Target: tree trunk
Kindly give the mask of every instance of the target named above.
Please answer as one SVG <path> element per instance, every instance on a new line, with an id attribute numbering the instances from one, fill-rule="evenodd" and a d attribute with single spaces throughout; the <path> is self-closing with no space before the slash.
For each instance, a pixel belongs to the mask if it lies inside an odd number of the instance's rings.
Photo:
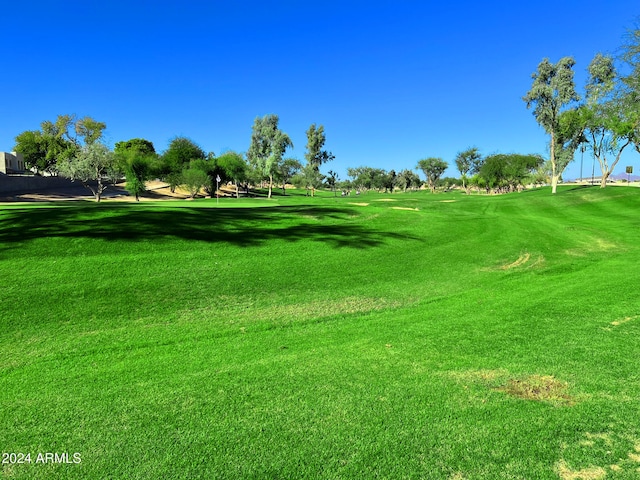
<path id="1" fill-rule="evenodd" d="M 270 173 L 269 178 L 268 196 L 268 199 L 271 199 L 272 195 L 272 187 L 273 181 L 273 177 Z"/>
<path id="2" fill-rule="evenodd" d="M 605 188 L 607 184 L 607 179 L 608 179 L 610 175 L 610 171 L 606 171 L 608 172 L 603 172 L 601 179 L 600 189 L 601 188 Z"/>

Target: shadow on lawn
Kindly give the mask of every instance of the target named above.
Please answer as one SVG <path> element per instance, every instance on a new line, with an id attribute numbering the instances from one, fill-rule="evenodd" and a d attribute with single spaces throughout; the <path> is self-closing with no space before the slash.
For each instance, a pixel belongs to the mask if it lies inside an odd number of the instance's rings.
<path id="1" fill-rule="evenodd" d="M 379 246 L 389 239 L 419 240 L 419 238 L 386 231 L 378 231 L 361 225 L 341 222 L 358 214 L 354 209 L 306 206 L 284 207 L 239 208 L 187 207 L 147 207 L 140 205 L 75 204 L 71 206 L 58 206 L 4 210 L 0 215 L 0 248 L 14 248 L 27 241 L 40 238 L 91 238 L 112 241 L 129 241 L 178 239 L 208 242 L 224 242 L 246 247 L 259 245 L 271 239 L 277 239 L 289 241 L 312 240 L 330 244 L 335 247 L 345 247 L 361 249 Z"/>

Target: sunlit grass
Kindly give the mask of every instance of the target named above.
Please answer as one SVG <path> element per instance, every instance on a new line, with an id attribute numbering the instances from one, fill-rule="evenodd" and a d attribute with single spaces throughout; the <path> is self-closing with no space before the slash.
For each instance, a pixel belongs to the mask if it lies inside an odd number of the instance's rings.
<path id="1" fill-rule="evenodd" d="M 633 460 L 640 442 L 639 303 L 637 258 L 640 197 L 635 189 L 564 188 L 554 198 L 545 190 L 493 197 L 417 193 L 336 197 L 326 192 L 315 198 L 294 195 L 272 199 L 142 203 L 79 203 L 15 206 L 0 211 L 0 322 L 0 445 L 5 452 L 80 452 L 82 464 L 3 464 L 6 478 L 556 478 L 601 469 L 614 478 L 634 478 L 640 463 Z"/>

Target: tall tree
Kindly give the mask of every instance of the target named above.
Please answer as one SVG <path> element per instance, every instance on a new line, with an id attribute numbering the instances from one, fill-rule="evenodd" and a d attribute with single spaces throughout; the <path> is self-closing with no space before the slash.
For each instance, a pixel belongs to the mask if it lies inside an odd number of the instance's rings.
<path id="1" fill-rule="evenodd" d="M 561 114 L 569 105 L 580 100 L 575 88 L 573 67 L 576 62 L 570 57 L 564 57 L 554 65 L 546 58 L 539 64 L 536 72 L 532 74 L 533 83 L 531 89 L 523 98 L 528 108 L 533 107 L 533 114 L 537 121 L 551 137 L 550 146 L 550 160 L 552 168 L 552 193 L 556 194 L 558 182 L 565 168 L 572 161 L 573 156 L 570 151 L 573 147 L 577 148 L 580 142 L 576 142 L 576 137 L 567 138 L 566 133 L 562 135 L 560 122 Z"/>
<path id="2" fill-rule="evenodd" d="M 439 179 L 448 167 L 448 164 L 440 158 L 434 157 L 428 157 L 430 158 L 423 159 L 418 162 L 417 168 L 423 171 L 425 175 L 431 192 L 434 193 Z"/>
<path id="3" fill-rule="evenodd" d="M 276 114 L 268 114 L 261 118 L 257 117 L 254 121 L 250 146 L 246 156 L 252 165 L 263 177 L 269 180 L 268 198 L 272 197 L 273 179 L 278 165 L 282 162 L 282 158 L 287 148 L 293 147 L 293 143 L 288 135 L 278 128 L 279 118 Z"/>
<path id="4" fill-rule="evenodd" d="M 594 157 L 598 160 L 602 172 L 601 181 L 601 188 L 605 188 L 607 180 L 620 159 L 623 152 L 634 140 L 636 121 L 635 108 L 624 101 L 624 96 L 615 91 L 617 74 L 612 57 L 597 54 L 588 67 L 589 76 L 586 87 L 586 105 L 582 106 L 580 119 Z"/>
<path id="5" fill-rule="evenodd" d="M 461 175 L 462 185 L 467 195 L 470 195 L 470 187 L 468 184 L 469 175 L 473 175 L 478 172 L 482 162 L 482 157 L 477 148 L 471 147 L 458 153 L 455 158 L 456 165 Z"/>
<path id="6" fill-rule="evenodd" d="M 322 149 L 326 141 L 326 137 L 323 124 L 316 128 L 316 124 L 314 122 L 309 128 L 306 133 L 307 137 L 307 152 L 305 155 L 306 162 L 318 170 L 322 164 L 332 160 L 336 157 L 332 153 Z"/>
<path id="7" fill-rule="evenodd" d="M 116 159 L 113 153 L 109 150 L 107 146 L 99 142 L 96 142 L 83 146 L 72 159 L 60 159 L 58 162 L 58 169 L 60 174 L 73 180 L 79 181 L 88 189 L 92 192 L 96 201 L 100 202 L 103 193 L 106 189 L 109 182 L 113 182 L 119 174 Z"/>
<path id="8" fill-rule="evenodd" d="M 305 158 L 310 169 L 315 170 L 315 172 L 308 171 L 306 177 L 315 181 L 322 177 L 319 170 L 322 164 L 332 160 L 335 158 L 333 154 L 323 149 L 326 139 L 323 124 L 316 128 L 316 124 L 314 123 L 309 128 L 306 133 L 307 137 L 307 153 L 305 153 Z M 316 187 L 311 186 L 312 197 Z"/>
<path id="9" fill-rule="evenodd" d="M 632 138 L 634 146 L 637 152 L 640 153 L 640 112 L 638 107 L 640 104 L 640 24 L 636 24 L 636 27 L 628 32 L 624 43 L 622 49 L 621 59 L 627 67 L 628 74 L 621 77 L 622 84 L 623 88 L 620 96 L 620 101 L 626 114 L 628 120 L 632 120 L 634 128 Z"/>

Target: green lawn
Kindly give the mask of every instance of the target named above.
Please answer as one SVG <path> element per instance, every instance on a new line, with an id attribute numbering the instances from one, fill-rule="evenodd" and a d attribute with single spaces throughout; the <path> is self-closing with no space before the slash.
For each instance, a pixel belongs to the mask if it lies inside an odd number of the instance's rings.
<path id="1" fill-rule="evenodd" d="M 340 199 L 326 192 L 315 198 L 293 195 L 273 199 L 172 201 L 160 203 L 79 202 L 0 206 L 0 451 L 31 454 L 31 464 L 3 454 L 2 479 L 308 478 L 551 479 L 640 478 L 640 273 L 638 269 L 640 190 L 633 188 L 561 187 L 555 197 L 546 189 L 501 196 L 415 193 L 367 194 Z M 37 462 L 38 453 L 68 453 L 70 463 Z"/>

